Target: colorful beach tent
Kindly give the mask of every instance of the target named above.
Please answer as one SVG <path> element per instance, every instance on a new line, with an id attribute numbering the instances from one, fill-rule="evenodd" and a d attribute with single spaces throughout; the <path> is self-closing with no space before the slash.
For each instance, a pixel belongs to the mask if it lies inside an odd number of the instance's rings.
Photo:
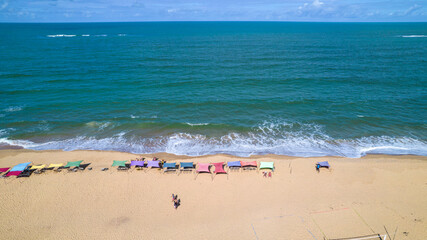
<path id="1" fill-rule="evenodd" d="M 260 169 L 269 169 L 274 170 L 274 162 L 260 162 Z"/>
<path id="2" fill-rule="evenodd" d="M 194 165 L 193 162 L 180 162 L 180 167 L 183 168 L 193 168 Z"/>
<path id="3" fill-rule="evenodd" d="M 63 165 L 63 163 L 60 163 L 56 164 L 51 164 L 47 167 L 49 168 L 51 168 L 62 167 Z"/>
<path id="4" fill-rule="evenodd" d="M 141 161 L 137 160 L 139 161 L 132 160 L 130 166 L 143 167 L 144 167 L 145 161 Z"/>
<path id="5" fill-rule="evenodd" d="M 322 161 L 324 162 L 319 162 L 316 164 L 320 166 L 318 167 L 324 167 L 329 168 L 330 166 L 328 162 L 329 161 Z"/>
<path id="6" fill-rule="evenodd" d="M 170 168 L 168 169 L 172 168 L 176 168 L 176 163 L 174 162 L 172 163 L 165 163 L 163 164 L 163 168 Z"/>
<path id="7" fill-rule="evenodd" d="M 227 162 L 227 166 L 230 167 L 241 167 L 241 162 L 239 161 L 233 161 L 231 162 Z"/>
<path id="8" fill-rule="evenodd" d="M 37 170 L 45 168 L 46 165 L 44 164 L 42 165 L 37 165 L 31 166 L 30 170 Z"/>
<path id="9" fill-rule="evenodd" d="M 79 161 L 68 162 L 64 167 L 66 168 L 71 167 L 79 167 L 80 165 L 83 161 L 84 160 L 81 160 Z"/>
<path id="10" fill-rule="evenodd" d="M 118 167 L 126 167 L 126 160 L 122 161 L 120 161 L 114 160 L 113 164 L 112 165 L 113 167 L 117 166 Z"/>
<path id="11" fill-rule="evenodd" d="M 196 173 L 204 173 L 202 172 L 210 173 L 209 168 L 210 164 L 208 163 L 198 163 L 198 166 L 196 171 L 198 172 Z"/>
<path id="12" fill-rule="evenodd" d="M 255 161 L 248 162 L 246 161 L 240 161 L 242 167 L 257 167 L 257 162 Z"/>
<path id="13" fill-rule="evenodd" d="M 227 173 L 224 169 L 223 167 L 224 163 L 225 162 L 220 162 L 216 163 L 212 163 L 212 164 L 215 168 L 214 172 L 215 174 L 220 173 Z"/>
<path id="14" fill-rule="evenodd" d="M 0 168 L 0 173 L 2 173 L 6 172 L 11 168 Z"/>
<path id="15" fill-rule="evenodd" d="M 147 167 L 156 168 L 160 168 L 160 164 L 159 166 L 160 162 L 158 161 L 152 161 L 148 160 L 147 163 Z"/>
<path id="16" fill-rule="evenodd" d="M 14 172 L 21 171 L 21 172 L 25 170 L 31 162 L 26 162 L 28 163 L 22 163 L 15 166 L 10 170 L 10 172 Z"/>
<path id="17" fill-rule="evenodd" d="M 7 173 L 6 176 L 6 177 L 13 176 L 18 176 L 24 171 L 11 171 Z"/>

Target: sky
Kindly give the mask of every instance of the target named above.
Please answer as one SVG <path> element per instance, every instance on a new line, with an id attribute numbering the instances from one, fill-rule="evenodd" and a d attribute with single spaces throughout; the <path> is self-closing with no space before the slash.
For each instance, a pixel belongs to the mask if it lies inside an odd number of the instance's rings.
<path id="1" fill-rule="evenodd" d="M 116 22 L 139 21 L 305 21 L 338 22 L 427 22 L 427 0 L 0 0 L 0 22 Z"/>

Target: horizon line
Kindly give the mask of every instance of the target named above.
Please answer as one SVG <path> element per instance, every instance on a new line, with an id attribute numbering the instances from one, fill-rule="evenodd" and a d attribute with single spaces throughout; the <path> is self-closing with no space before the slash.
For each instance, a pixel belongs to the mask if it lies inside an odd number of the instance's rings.
<path id="1" fill-rule="evenodd" d="M 0 21 L 0 24 L 69 24 L 78 23 L 82 24 L 89 23 L 160 23 L 189 22 L 259 22 L 282 23 L 427 23 L 427 21 L 314 21 L 306 20 L 308 21 L 300 20 L 296 21 L 288 20 L 290 21 L 270 20 L 148 20 L 146 21 L 70 21 L 64 22 L 58 21 L 56 22 L 52 21 L 40 22 L 16 21 L 4 22 Z"/>

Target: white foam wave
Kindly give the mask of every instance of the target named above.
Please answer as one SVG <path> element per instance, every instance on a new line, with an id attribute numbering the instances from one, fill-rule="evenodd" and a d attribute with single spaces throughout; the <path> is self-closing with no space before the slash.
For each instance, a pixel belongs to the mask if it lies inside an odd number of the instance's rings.
<path id="1" fill-rule="evenodd" d="M 406 137 L 375 136 L 352 139 L 334 139 L 323 132 L 322 127 L 314 124 L 280 123 L 265 123 L 247 133 L 238 133 L 234 132 L 218 137 L 210 137 L 200 134 L 180 133 L 150 138 L 132 135 L 127 132 L 122 132 L 111 137 L 103 138 L 80 136 L 70 139 L 40 143 L 36 143 L 28 141 L 10 140 L 4 138 L 0 140 L 12 145 L 18 145 L 26 148 L 38 150 L 56 149 L 69 150 L 108 150 L 123 151 L 141 154 L 148 153 L 166 152 L 180 155 L 197 156 L 222 153 L 243 156 L 270 154 L 305 157 L 322 156 L 340 156 L 357 158 L 369 154 L 410 154 L 427 156 L 427 141 Z M 104 129 L 105 122 L 92 122 L 87 125 Z"/>
<path id="2" fill-rule="evenodd" d="M 110 127 L 114 125 L 112 122 L 103 122 L 94 121 L 86 123 L 86 126 L 94 128 L 96 128 L 100 131 L 104 130 L 106 128 Z"/>
<path id="3" fill-rule="evenodd" d="M 80 36 L 86 37 L 89 37 L 91 35 L 89 34 L 84 34 Z"/>
<path id="4" fill-rule="evenodd" d="M 427 35 L 403 35 L 400 37 L 409 38 L 420 38 L 427 37 Z"/>
<path id="5" fill-rule="evenodd" d="M 23 110 L 23 107 L 21 106 L 11 106 L 5 109 L 2 110 L 5 112 L 15 112 Z"/>
<path id="6" fill-rule="evenodd" d="M 100 35 L 96 35 L 94 36 L 101 37 L 105 37 L 109 35 L 105 34 L 98 34 Z"/>
<path id="7" fill-rule="evenodd" d="M 209 125 L 209 123 L 187 123 L 189 122 L 185 123 L 190 126 L 202 126 Z"/>
<path id="8" fill-rule="evenodd" d="M 126 36 L 128 34 L 118 34 L 118 36 Z"/>
<path id="9" fill-rule="evenodd" d="M 64 34 L 57 34 L 53 35 L 48 35 L 46 36 L 52 38 L 65 37 L 76 37 L 76 35 Z"/>
<path id="10" fill-rule="evenodd" d="M 140 118 L 139 116 L 131 115 L 132 120 L 133 119 Z"/>

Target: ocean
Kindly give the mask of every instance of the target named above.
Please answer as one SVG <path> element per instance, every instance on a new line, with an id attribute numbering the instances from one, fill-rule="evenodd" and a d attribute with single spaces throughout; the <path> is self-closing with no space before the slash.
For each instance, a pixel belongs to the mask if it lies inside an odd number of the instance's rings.
<path id="1" fill-rule="evenodd" d="M 271 154 L 294 156 L 341 156 L 357 158 L 369 154 L 404 154 L 427 155 L 427 23 L 320 23 L 276 22 L 142 22 L 138 23 L 106 23 L 0 24 L 0 145 L 6 146 L 13 145 L 36 150 L 54 149 L 71 150 L 81 149 L 122 151 L 136 153 L 150 153 L 165 152 L 181 155 L 197 156 L 222 153 L 240 156 Z"/>

